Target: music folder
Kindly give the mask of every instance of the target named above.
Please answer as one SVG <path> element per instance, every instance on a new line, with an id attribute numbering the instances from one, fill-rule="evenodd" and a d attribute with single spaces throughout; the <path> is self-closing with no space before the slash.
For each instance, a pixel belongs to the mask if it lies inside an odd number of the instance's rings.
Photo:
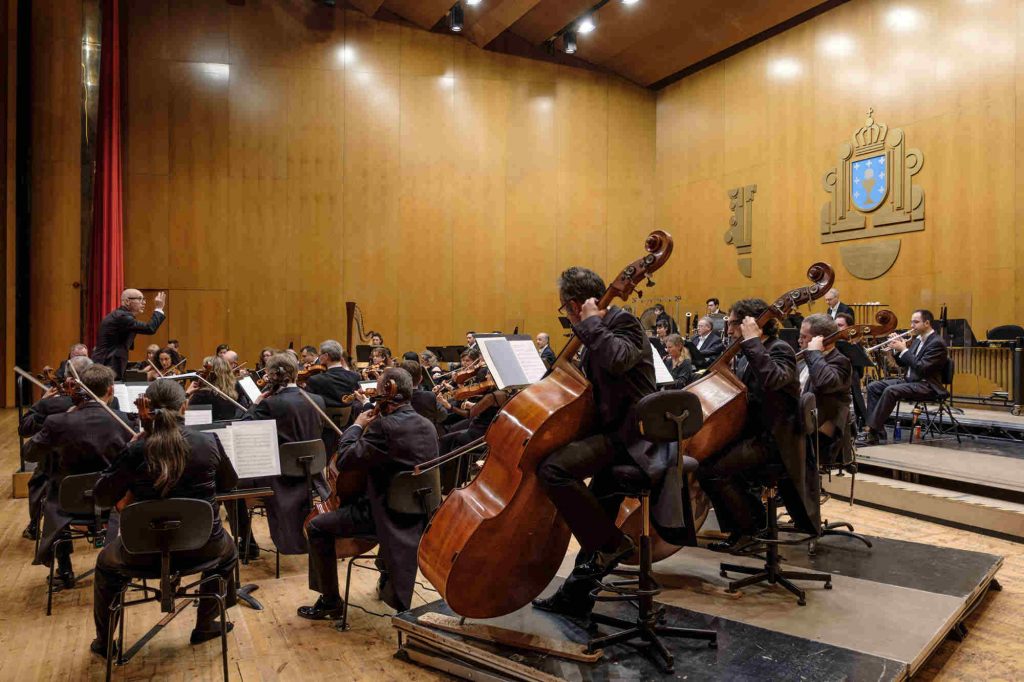
<path id="1" fill-rule="evenodd" d="M 547 373 L 547 369 L 531 337 L 527 335 L 476 335 L 476 339 L 485 362 L 496 384 L 499 389 L 524 387 L 538 381 Z"/>

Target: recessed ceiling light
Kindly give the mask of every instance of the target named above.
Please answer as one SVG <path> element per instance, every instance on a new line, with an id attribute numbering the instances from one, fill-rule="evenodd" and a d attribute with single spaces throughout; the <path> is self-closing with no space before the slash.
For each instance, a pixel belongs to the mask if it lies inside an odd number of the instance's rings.
<path id="1" fill-rule="evenodd" d="M 592 15 L 587 15 L 580 20 L 577 25 L 577 32 L 580 34 L 587 34 L 595 30 L 596 26 L 596 21 Z"/>

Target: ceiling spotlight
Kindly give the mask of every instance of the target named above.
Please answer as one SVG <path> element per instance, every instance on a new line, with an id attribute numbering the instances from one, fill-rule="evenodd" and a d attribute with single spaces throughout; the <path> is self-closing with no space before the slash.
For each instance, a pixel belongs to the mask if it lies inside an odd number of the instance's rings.
<path id="1" fill-rule="evenodd" d="M 577 37 L 575 31 L 565 31 L 563 34 L 563 49 L 566 54 L 575 54 L 577 49 Z"/>
<path id="2" fill-rule="evenodd" d="M 622 4 L 627 5 L 631 5 L 638 4 L 636 3 L 640 0 L 622 0 Z"/>
<path id="3" fill-rule="evenodd" d="M 592 32 L 596 27 L 596 19 L 591 15 L 585 15 L 578 23 L 576 29 L 579 34 L 587 34 Z"/>
<path id="4" fill-rule="evenodd" d="M 466 0 L 466 4 L 469 6 L 475 6 L 480 4 L 481 0 Z"/>
<path id="5" fill-rule="evenodd" d="M 450 9 L 448 17 L 448 22 L 450 30 L 454 32 L 461 32 L 463 28 L 464 20 L 463 8 L 462 7 L 461 2 L 457 2 Z"/>

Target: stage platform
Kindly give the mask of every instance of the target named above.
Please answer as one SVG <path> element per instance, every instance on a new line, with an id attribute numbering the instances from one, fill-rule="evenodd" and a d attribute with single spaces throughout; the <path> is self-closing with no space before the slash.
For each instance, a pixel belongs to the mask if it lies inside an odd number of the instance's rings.
<path id="1" fill-rule="evenodd" d="M 788 566 L 832 573 L 834 589 L 829 590 L 807 583 L 807 606 L 800 607 L 793 596 L 777 587 L 755 586 L 730 595 L 726 590 L 728 579 L 719 576 L 719 561 L 755 565 L 758 559 L 735 557 L 690 547 L 655 565 L 655 576 L 664 588 L 657 601 L 665 605 L 668 624 L 713 629 L 720 633 L 717 650 L 695 640 L 663 640 L 675 656 L 675 679 L 903 680 L 915 673 L 946 636 L 964 637 L 962 621 L 996 583 L 994 578 L 1003 561 L 999 556 L 874 537 L 872 550 L 850 538 L 830 537 L 819 541 L 815 556 L 808 556 L 806 547 L 791 547 L 785 553 Z M 400 657 L 468 679 L 569 679 L 573 680 L 654 679 L 663 677 L 653 660 L 630 644 L 611 646 L 596 663 L 580 662 L 474 639 L 430 626 L 431 614 L 452 615 L 443 602 L 438 601 L 396 616 L 393 622 L 399 633 Z M 482 623 L 565 643 L 586 644 L 588 633 L 580 624 L 527 607 L 502 618 L 467 623 Z M 627 604 L 599 604 L 596 610 L 626 618 L 633 608 Z M 572 566 L 571 555 L 558 573 L 564 577 Z M 546 595 L 555 589 L 560 579 L 549 586 Z"/>
<path id="2" fill-rule="evenodd" d="M 969 406 L 963 403 L 953 402 L 954 415 L 962 427 L 963 433 L 968 434 L 1018 441 L 1024 440 L 1024 415 L 1014 416 L 1009 410 L 993 409 L 985 409 Z M 902 403 L 899 407 L 901 424 L 905 427 L 911 426 L 913 416 L 909 406 Z M 895 408 L 888 421 L 894 424 L 896 415 Z M 948 424 L 948 417 L 943 421 Z"/>

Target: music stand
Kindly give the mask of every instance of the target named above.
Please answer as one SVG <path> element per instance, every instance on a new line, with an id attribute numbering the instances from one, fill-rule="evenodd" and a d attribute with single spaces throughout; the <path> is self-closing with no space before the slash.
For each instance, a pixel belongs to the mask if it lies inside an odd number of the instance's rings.
<path id="1" fill-rule="evenodd" d="M 372 346 L 364 344 L 360 344 L 356 346 L 356 361 L 359 362 L 370 363 L 370 354 Z"/>
<path id="2" fill-rule="evenodd" d="M 558 319 L 562 329 L 572 329 L 572 324 L 568 317 L 563 316 L 559 316 Z"/>
<path id="3" fill-rule="evenodd" d="M 649 337 L 649 341 L 653 344 L 655 348 L 661 357 L 666 356 L 667 350 L 661 338 L 655 336 Z"/>
<path id="4" fill-rule="evenodd" d="M 709 356 L 704 355 L 691 340 L 684 340 L 684 344 L 690 355 L 691 361 L 695 369 L 703 369 L 710 365 L 713 359 Z"/>
<path id="5" fill-rule="evenodd" d="M 427 346 L 427 349 L 434 353 L 437 358 L 441 361 L 448 363 L 448 370 L 454 364 L 459 364 L 461 361 L 461 354 L 464 347 L 457 345 L 450 345 L 446 346 Z"/>
<path id="6" fill-rule="evenodd" d="M 845 341 L 836 341 L 836 349 L 850 360 L 854 369 L 862 369 L 875 366 L 867 354 L 863 346 Z"/>

